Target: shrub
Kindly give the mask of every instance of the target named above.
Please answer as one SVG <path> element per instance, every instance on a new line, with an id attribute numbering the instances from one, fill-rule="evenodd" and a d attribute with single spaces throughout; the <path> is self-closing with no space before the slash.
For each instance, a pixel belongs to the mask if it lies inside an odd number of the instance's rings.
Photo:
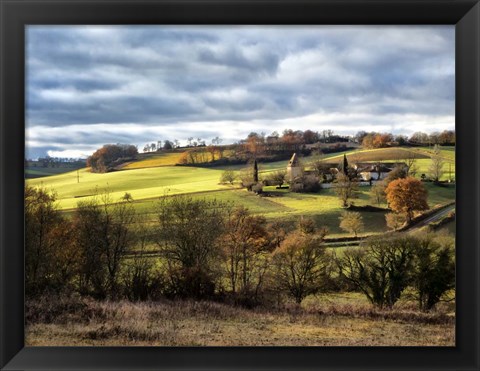
<path id="1" fill-rule="evenodd" d="M 275 185 L 279 187 L 281 187 L 285 181 L 287 172 L 283 170 L 279 170 L 268 175 L 265 181 L 269 183 L 268 185 Z"/>
<path id="2" fill-rule="evenodd" d="M 262 183 L 257 183 L 255 184 L 251 187 L 251 189 L 252 191 L 257 194 L 262 194 L 263 192 L 263 187 Z"/>
<path id="3" fill-rule="evenodd" d="M 290 186 L 290 191 L 297 193 L 315 193 L 320 191 L 321 187 L 320 183 L 319 178 L 313 175 L 303 175 L 294 181 Z"/>
<path id="4" fill-rule="evenodd" d="M 427 311 L 433 308 L 440 300 L 445 293 L 455 287 L 455 265 L 454 250 L 452 241 L 440 243 L 433 238 L 431 234 L 418 238 L 418 247 L 414 250 L 415 266 L 415 272 L 413 280 L 413 285 L 415 289 L 419 307 L 422 311 Z"/>
<path id="5" fill-rule="evenodd" d="M 299 193 L 303 192 L 304 187 L 303 183 L 297 182 L 290 184 L 290 191 L 295 193 Z"/>
<path id="6" fill-rule="evenodd" d="M 391 308 L 398 300 L 405 289 L 411 281 L 412 277 L 414 250 L 417 245 L 417 241 L 412 237 L 405 237 L 400 237 L 379 239 L 381 238 L 370 239 L 362 248 L 352 248 L 345 251 L 344 255 L 338 262 L 341 275 L 344 279 L 355 286 L 357 290 L 361 291 L 371 303 L 381 308 L 386 307 Z"/>
<path id="7" fill-rule="evenodd" d="M 220 180 L 221 183 L 228 183 L 233 184 L 236 178 L 236 175 L 234 171 L 230 170 L 226 170 L 222 172 L 222 174 Z"/>

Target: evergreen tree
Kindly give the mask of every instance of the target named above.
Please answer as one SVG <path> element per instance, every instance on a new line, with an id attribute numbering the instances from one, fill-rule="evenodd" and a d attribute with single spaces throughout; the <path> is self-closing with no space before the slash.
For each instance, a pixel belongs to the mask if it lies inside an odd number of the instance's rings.
<path id="1" fill-rule="evenodd" d="M 258 166 L 256 158 L 254 162 L 253 180 L 256 183 L 258 183 Z"/>
<path id="2" fill-rule="evenodd" d="M 346 155 L 344 153 L 344 157 L 342 163 L 340 165 L 340 170 L 344 173 L 342 174 L 348 175 L 348 166 L 349 166 Z"/>

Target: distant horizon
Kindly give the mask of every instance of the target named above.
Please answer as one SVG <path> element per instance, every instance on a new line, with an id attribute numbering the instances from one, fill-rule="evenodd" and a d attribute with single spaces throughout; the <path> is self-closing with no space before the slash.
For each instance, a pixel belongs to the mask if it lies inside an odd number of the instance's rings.
<path id="1" fill-rule="evenodd" d="M 36 161 L 41 158 L 49 157 L 52 158 L 56 158 L 80 160 L 85 160 L 91 155 L 98 149 L 106 145 L 114 145 L 118 144 L 127 145 L 133 145 L 137 147 L 139 153 L 153 153 L 157 151 L 148 151 L 144 152 L 143 149 L 144 146 L 149 143 L 157 143 L 160 141 L 164 144 L 165 140 L 152 140 L 150 142 L 146 142 L 141 144 L 129 143 L 123 143 L 119 142 L 115 143 L 104 143 L 100 145 L 90 153 L 82 157 L 56 156 L 50 156 L 47 152 L 46 156 L 30 157 L 25 158 L 30 161 Z M 179 146 L 173 148 L 192 148 L 206 146 L 213 144 L 212 140 L 217 138 L 211 138 L 208 140 L 204 138 L 200 138 L 202 141 L 196 145 L 188 145 L 188 139 L 180 139 L 176 138 L 179 142 Z M 214 145 L 221 146 L 226 146 L 235 145 L 246 139 L 246 138 L 240 138 L 233 142 L 224 142 L 222 138 L 220 143 Z M 353 134 L 349 134 L 341 135 L 336 133 L 332 130 L 332 135 L 334 136 L 338 135 L 342 137 L 347 138 L 354 139 L 356 135 L 360 130 Z M 274 131 L 270 133 L 264 133 L 266 138 L 270 136 L 277 131 Z M 433 131 L 429 133 L 425 132 L 423 133 L 429 134 L 433 134 L 438 131 Z M 192 143 L 197 141 L 198 138 L 193 138 Z M 171 142 L 174 142 L 170 139 L 165 139 Z M 282 134 L 277 132 L 281 138 Z M 263 134 L 258 132 L 257 132 L 257 134 Z M 395 134 L 398 135 L 404 135 L 402 134 Z M 334 143 L 340 143 L 338 142 L 331 142 Z M 326 130 L 331 130 L 327 128 Z M 452 131 L 456 132 L 454 129 Z"/>
<path id="2" fill-rule="evenodd" d="M 85 158 L 104 144 L 126 143 L 138 146 L 140 153 L 146 143 L 176 139 L 185 147 L 188 137 L 200 138 L 209 144 L 213 138 L 220 137 L 223 144 L 232 144 L 244 138 L 251 132 L 270 134 L 275 130 L 281 135 L 284 129 L 321 131 L 331 129 L 336 135 L 353 136 L 359 131 L 382 132 L 409 136 L 418 130 L 427 134 L 455 129 L 455 26 L 173 26 L 28 26 L 26 37 L 26 158 L 46 157 Z"/>

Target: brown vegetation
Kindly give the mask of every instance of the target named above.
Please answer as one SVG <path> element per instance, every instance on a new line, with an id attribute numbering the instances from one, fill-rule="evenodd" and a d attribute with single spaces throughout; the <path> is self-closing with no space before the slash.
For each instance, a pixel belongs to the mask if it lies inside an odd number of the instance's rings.
<path id="1" fill-rule="evenodd" d="M 385 191 L 386 195 L 386 198 L 391 209 L 396 212 L 405 215 L 408 224 L 410 223 L 415 213 L 413 212 L 427 210 L 429 207 L 427 201 L 427 192 L 421 181 L 412 177 L 402 179 L 401 177 L 389 183 Z"/>
<path id="2" fill-rule="evenodd" d="M 327 311 L 336 319 L 330 323 L 329 331 L 343 333 L 345 343 L 331 340 L 314 318 L 327 309 L 298 310 L 295 315 L 302 320 L 298 326 L 288 320 L 289 309 L 282 304 L 294 300 L 298 306 L 311 294 L 357 291 L 363 293 L 372 304 L 368 327 L 377 332 L 373 318 L 391 318 L 381 311 L 387 307 L 391 312 L 399 310 L 397 303 L 406 291 L 416 299 L 417 313 L 438 310 L 438 304 L 446 292 L 454 287 L 454 258 L 450 241 L 436 243 L 430 235 L 421 240 L 400 235 L 397 239 L 368 239 L 360 249 L 348 251 L 339 260 L 322 246 L 327 229 L 318 229 L 313 219 L 301 218 L 294 230 L 286 230 L 280 225 L 269 225 L 263 216 L 252 215 L 247 209 L 214 200 L 194 199 L 188 196 L 163 197 L 158 203 L 157 220 L 147 225 L 139 220 L 128 200 L 113 203 L 108 194 L 100 195 L 92 201 L 81 202 L 70 219 L 65 219 L 55 208 L 55 196 L 47 192 L 26 187 L 27 320 L 29 324 L 28 333 L 32 344 L 48 343 L 47 336 L 63 344 L 61 338 L 68 344 L 143 344 L 294 345 L 349 345 L 349 335 L 340 329 L 347 321 L 353 334 L 366 323 L 357 321 L 357 306 L 336 318 L 341 306 Z M 208 305 L 228 314 L 225 321 L 221 318 L 221 337 L 202 336 L 201 328 L 208 332 L 213 318 L 203 312 L 189 312 L 191 300 L 203 303 L 207 300 L 218 302 Z M 151 320 L 150 314 L 165 305 L 176 308 L 178 315 Z M 142 254 L 148 241 L 159 248 L 159 256 L 150 259 Z M 287 336 L 286 330 L 315 334 L 312 341 L 304 337 Z M 259 319 L 266 324 L 263 333 L 249 321 Z M 175 317 L 174 332 L 161 326 Z M 414 252 L 418 247 L 425 247 L 425 255 Z M 146 304 L 127 304 L 124 299 L 142 302 Z M 240 308 L 257 308 L 250 312 Z M 391 338 L 384 344 L 395 344 Z M 184 304 L 187 309 L 177 309 Z"/>
<path id="3" fill-rule="evenodd" d="M 132 145 L 122 144 L 106 144 L 91 155 L 87 160 L 87 166 L 91 167 L 92 172 L 104 173 L 112 170 L 116 166 L 128 161 L 130 161 L 139 153 L 136 147 Z"/>
<path id="4" fill-rule="evenodd" d="M 99 301 L 83 298 L 49 298 L 27 302 L 26 313 L 26 346 L 94 346 L 117 345 L 182 346 L 339 346 L 453 346 L 455 337 L 454 317 L 443 312 L 427 313 L 415 312 L 407 308 L 391 311 L 381 310 L 360 304 L 354 305 L 350 302 L 339 304 L 343 297 L 332 297 L 330 301 L 321 299 L 319 304 L 303 308 L 291 306 L 268 310 L 261 308 L 250 310 L 207 301 L 170 301 L 133 303 L 124 301 L 119 302 Z"/>

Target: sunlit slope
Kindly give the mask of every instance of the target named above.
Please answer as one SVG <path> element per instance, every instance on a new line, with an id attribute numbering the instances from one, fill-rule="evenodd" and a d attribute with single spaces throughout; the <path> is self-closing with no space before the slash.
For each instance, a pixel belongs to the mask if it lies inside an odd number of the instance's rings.
<path id="1" fill-rule="evenodd" d="M 182 156 L 182 152 L 167 152 L 165 153 L 160 153 L 147 156 L 136 161 L 125 164 L 119 167 L 126 170 L 145 168 L 164 166 L 171 166 L 176 165 L 179 161 L 180 157 Z"/>
<path id="2" fill-rule="evenodd" d="M 383 161 L 401 161 L 412 156 L 417 159 L 425 159 L 429 158 L 429 155 L 420 151 L 409 148 L 397 147 L 390 148 L 370 149 L 363 149 L 329 155 L 326 161 L 334 163 L 339 161 L 343 158 L 343 154 L 346 153 L 348 161 L 356 162 Z"/>
<path id="3" fill-rule="evenodd" d="M 76 207 L 78 201 L 92 198 L 97 189 L 101 192 L 105 189 L 109 190 L 113 200 L 119 200 L 126 192 L 130 193 L 135 200 L 163 196 L 167 191 L 169 195 L 176 194 L 202 192 L 228 188 L 219 184 L 221 170 L 189 167 L 165 166 L 161 167 L 114 172 L 103 174 L 92 173 L 87 169 L 79 170 L 79 184 L 77 180 L 77 171 L 46 178 L 26 180 L 28 185 L 45 187 L 56 191 L 60 209 L 72 208 Z"/>
<path id="4" fill-rule="evenodd" d="M 236 165 L 208 168 L 184 166 L 164 166 L 119 171 L 103 174 L 91 173 L 89 169 L 82 169 L 78 171 L 79 178 L 77 183 L 77 171 L 41 178 L 27 180 L 27 184 L 52 189 L 58 194 L 59 208 L 64 209 L 76 208 L 78 201 L 90 199 L 97 191 L 109 190 L 113 201 L 119 200 L 126 192 L 130 193 L 135 201 L 145 200 L 145 205 L 139 205 L 142 209 L 150 205 L 151 200 L 166 194 L 172 195 L 177 194 L 210 192 L 220 190 L 232 190 L 231 186 L 218 184 L 223 170 L 230 169 L 239 172 L 251 165 Z M 310 213 L 318 213 L 318 205 L 322 204 L 322 208 L 337 207 L 336 196 L 325 190 L 316 195 L 285 194 L 281 197 L 271 197 L 262 204 L 263 212 L 274 218 L 283 217 L 287 214 Z M 351 151 L 347 154 L 350 163 L 355 160 L 366 161 L 383 161 L 402 160 L 410 149 L 394 148 L 387 149 Z M 431 159 L 426 156 L 425 149 L 414 149 L 419 151 L 416 163 L 418 178 L 423 173 L 428 174 L 431 163 Z M 260 178 L 267 176 L 270 172 L 278 170 L 285 170 L 288 160 L 269 163 L 259 163 Z M 455 165 L 453 161 L 454 157 L 454 151 L 446 151 L 445 159 L 450 157 L 451 161 L 445 160 L 443 168 L 444 172 L 442 179 L 454 178 Z M 240 194 L 227 192 L 218 194 L 214 192 L 210 196 L 222 198 L 236 198 Z M 343 152 L 324 156 L 333 160 L 327 161 L 333 164 L 341 160 Z M 302 162 L 308 167 L 310 162 L 318 157 L 302 157 Z M 255 209 L 255 204 L 262 202 L 255 195 L 249 207 Z M 454 198 L 454 193 L 449 192 L 448 198 Z M 313 202 L 316 197 L 320 198 L 319 202 Z M 248 192 L 242 193 L 243 199 Z M 366 205 L 371 200 L 364 200 Z M 431 192 L 439 192 L 434 188 Z M 358 199 L 355 204 L 360 204 Z"/>

